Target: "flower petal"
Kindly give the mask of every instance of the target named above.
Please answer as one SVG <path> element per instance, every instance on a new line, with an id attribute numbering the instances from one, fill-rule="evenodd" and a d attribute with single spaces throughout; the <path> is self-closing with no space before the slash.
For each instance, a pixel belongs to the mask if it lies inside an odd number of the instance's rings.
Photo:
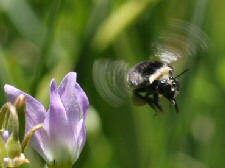
<path id="1" fill-rule="evenodd" d="M 72 128 L 70 124 L 69 125 L 68 117 L 57 90 L 57 85 L 55 80 L 52 80 L 50 91 L 50 107 L 45 120 L 44 123 L 44 127 L 48 135 L 49 140 L 48 141 L 52 144 L 48 145 L 49 149 L 51 152 L 52 159 L 58 161 L 65 157 L 66 156 L 68 160 L 71 160 L 72 152 L 71 146 L 74 146 L 75 140 L 75 136 Z M 43 141 L 47 143 L 47 140 Z"/>
<path id="2" fill-rule="evenodd" d="M 58 90 L 62 101 L 67 113 L 69 119 L 71 124 L 74 128 L 76 127 L 79 121 L 81 116 L 81 112 L 83 112 L 82 116 L 86 118 L 87 110 L 89 106 L 88 99 L 86 95 L 82 89 L 76 81 L 77 77 L 77 75 L 75 72 L 71 72 L 69 73 L 68 73 L 61 83 Z"/>
<path id="3" fill-rule="evenodd" d="M 88 98 L 86 94 L 77 82 L 76 84 L 76 93 L 77 99 L 79 103 L 79 104 L 81 107 L 81 109 L 83 113 L 83 118 L 86 119 L 89 107 L 89 103 Z"/>
<path id="4" fill-rule="evenodd" d="M 8 96 L 10 102 L 14 103 L 19 95 L 23 94 L 26 98 L 26 112 L 27 110 L 26 117 L 26 132 L 27 132 L 33 128 L 35 126 L 41 123 L 43 123 L 46 115 L 46 111 L 44 107 L 41 103 L 31 96 L 24 92 L 10 85 L 6 85 L 5 84 L 4 89 Z M 43 155 L 44 152 L 42 139 L 40 132 L 39 131 L 32 137 L 32 141 L 31 144 L 39 153 Z"/>
<path id="5" fill-rule="evenodd" d="M 60 95 L 62 102 L 67 113 L 68 118 L 70 121 L 72 127 L 76 127 L 80 119 L 80 109 L 79 104 L 77 100 L 75 89 L 76 79 L 76 73 L 70 73 L 68 74 L 67 74 L 61 83 L 59 87 L 58 91 Z"/>
<path id="6" fill-rule="evenodd" d="M 5 84 L 4 89 L 8 96 L 10 102 L 13 103 L 14 103 L 17 97 L 22 94 L 25 95 L 26 99 L 26 103 L 27 117 L 27 123 L 26 132 L 36 125 L 44 122 L 45 117 L 46 113 L 46 111 L 44 107 L 41 103 L 31 96 L 24 92 L 10 85 L 6 85 Z"/>
<path id="7" fill-rule="evenodd" d="M 49 146 L 47 145 L 51 143 L 47 141 L 45 141 L 47 138 L 46 139 L 47 135 L 47 134 L 45 130 L 43 129 L 39 129 L 41 130 L 36 131 L 34 135 L 32 137 L 31 142 L 30 142 L 33 149 L 34 149 L 41 155 L 44 160 L 48 161 L 48 159 L 50 155 L 49 153 L 51 153 L 46 149 L 49 149 L 45 146 Z"/>
<path id="8" fill-rule="evenodd" d="M 76 134 L 77 140 L 77 147 L 78 149 L 75 155 L 76 155 L 78 159 L 81 152 L 86 141 L 87 136 L 86 127 L 85 120 L 83 119 L 82 118 L 78 124 L 77 129 L 77 136 Z"/>

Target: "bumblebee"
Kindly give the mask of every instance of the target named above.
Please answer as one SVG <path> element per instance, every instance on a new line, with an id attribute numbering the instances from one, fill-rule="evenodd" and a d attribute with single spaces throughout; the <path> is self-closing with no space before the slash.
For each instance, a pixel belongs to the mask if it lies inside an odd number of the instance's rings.
<path id="1" fill-rule="evenodd" d="M 179 82 L 178 77 L 190 69 L 185 70 L 179 75 L 175 76 L 175 68 L 168 63 L 161 61 L 144 61 L 139 63 L 132 67 L 129 66 L 129 64 L 121 60 L 115 60 L 101 59 L 94 62 L 93 71 L 93 78 L 95 86 L 98 92 L 103 98 L 106 101 L 110 104 L 115 107 L 121 106 L 124 102 L 128 102 L 125 100 L 132 95 L 133 100 L 134 104 L 138 105 L 142 105 L 149 104 L 156 112 L 163 111 L 163 109 L 160 103 L 160 97 L 164 97 L 168 100 L 178 113 L 179 111 L 178 106 L 175 98 L 179 95 L 180 90 L 180 86 Z"/>
<path id="2" fill-rule="evenodd" d="M 165 97 L 175 109 L 178 113 L 179 111 L 176 99 L 180 91 L 180 85 L 178 77 L 190 69 L 185 70 L 177 76 L 175 74 L 175 69 L 172 65 L 172 63 L 177 61 L 182 58 L 194 55 L 196 55 L 197 51 L 207 51 L 208 46 L 207 43 L 207 37 L 197 26 L 181 21 L 174 21 L 169 28 L 162 32 L 153 45 L 154 52 L 149 55 L 150 60 L 149 60 L 138 63 L 135 66 L 131 67 L 126 62 L 119 60 L 114 61 L 101 59 L 95 61 L 93 67 L 93 79 L 95 87 L 98 92 L 103 98 L 107 102 L 115 107 L 119 106 L 126 102 L 126 98 L 132 96 L 136 105 L 141 105 L 148 104 L 156 111 L 163 111 L 162 105 L 160 103 L 160 97 Z M 156 57 L 157 61 L 153 61 Z"/>
<path id="3" fill-rule="evenodd" d="M 162 107 L 160 103 L 159 98 L 161 96 L 163 96 L 170 101 L 171 105 L 175 107 L 176 111 L 179 112 L 178 106 L 177 105 L 176 98 L 179 94 L 180 89 L 180 85 L 178 80 L 177 77 L 186 72 L 188 69 L 183 72 L 177 76 L 175 78 L 174 74 L 174 70 L 173 66 L 169 65 L 169 64 L 158 61 L 146 61 L 139 63 L 132 68 L 129 72 L 127 76 L 127 80 L 129 84 L 133 89 L 133 95 L 135 100 L 140 99 L 147 103 L 156 111 L 158 110 L 163 111 Z"/>

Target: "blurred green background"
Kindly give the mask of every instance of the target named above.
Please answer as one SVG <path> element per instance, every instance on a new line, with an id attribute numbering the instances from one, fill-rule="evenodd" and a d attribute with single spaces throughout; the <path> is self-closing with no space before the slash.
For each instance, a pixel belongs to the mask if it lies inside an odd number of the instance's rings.
<path id="1" fill-rule="evenodd" d="M 80 158 L 73 167 L 86 168 L 188 168 L 220 168 L 225 167 L 225 56 L 225 0 L 191 0 L 187 1 L 181 0 L 44 0 L 0 0 L 0 90 L 1 96 L 0 103 L 4 104 L 6 100 L 3 89 L 5 83 L 11 84 L 37 97 L 47 108 L 49 101 L 49 83 L 52 78 L 56 78 L 59 83 L 67 72 L 75 70 L 78 74 L 78 81 L 86 92 L 89 98 L 91 105 L 88 118 L 88 139 Z M 135 107 L 131 102 L 119 108 L 113 108 L 100 97 L 93 84 L 92 77 L 92 66 L 95 59 L 102 58 L 122 59 L 133 65 L 138 62 L 149 59 L 151 51 L 151 46 L 159 35 L 160 31 L 167 27 L 171 19 L 178 19 L 196 25 L 207 34 L 208 52 L 198 52 L 197 47 L 195 54 L 183 61 L 182 66 L 178 64 L 177 69 L 189 68 L 192 70 L 181 77 L 181 92 L 177 99 L 180 109 L 180 113 L 176 114 L 174 109 L 170 108 L 167 100 L 162 100 L 166 113 L 153 118 L 154 112 L 149 106 Z M 30 155 L 31 159 L 37 161 L 31 167 L 40 167 L 37 156 Z"/>

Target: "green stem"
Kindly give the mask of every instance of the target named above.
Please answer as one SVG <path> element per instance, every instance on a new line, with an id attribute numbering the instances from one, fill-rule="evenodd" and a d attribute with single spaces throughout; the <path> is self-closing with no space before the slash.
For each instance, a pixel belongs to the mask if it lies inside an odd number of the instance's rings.
<path id="1" fill-rule="evenodd" d="M 31 85 L 31 89 L 30 91 L 31 95 L 35 95 L 37 90 L 37 86 L 42 77 L 42 76 L 46 74 L 48 70 L 47 63 L 47 59 L 51 50 L 54 39 L 55 32 L 57 20 L 59 17 L 60 12 L 62 4 L 62 0 L 55 0 L 57 1 L 52 1 L 54 2 L 52 6 L 51 6 L 49 19 L 47 27 L 46 37 L 42 47 L 42 50 L 40 58 L 35 71 L 35 76 Z"/>

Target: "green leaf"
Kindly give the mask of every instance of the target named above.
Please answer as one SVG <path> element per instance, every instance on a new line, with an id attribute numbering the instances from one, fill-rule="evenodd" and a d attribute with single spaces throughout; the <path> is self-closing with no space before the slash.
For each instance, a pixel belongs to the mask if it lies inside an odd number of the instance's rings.
<path id="1" fill-rule="evenodd" d="M 92 45 L 98 50 L 103 50 L 107 48 L 119 35 L 137 19 L 145 10 L 149 8 L 149 6 L 154 4 L 157 0 L 145 0 L 139 1 L 131 0 L 133 1 L 128 1 L 125 3 L 119 8 L 110 15 L 106 21 L 102 24 L 97 32 L 96 36 L 94 37 Z"/>

